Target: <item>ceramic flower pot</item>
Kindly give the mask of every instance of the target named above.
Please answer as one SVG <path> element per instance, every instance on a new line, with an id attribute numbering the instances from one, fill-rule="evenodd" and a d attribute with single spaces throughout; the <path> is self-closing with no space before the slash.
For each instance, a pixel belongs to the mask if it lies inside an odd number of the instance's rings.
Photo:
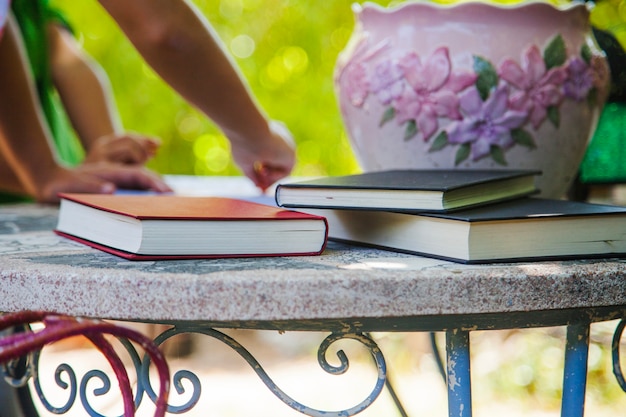
<path id="1" fill-rule="evenodd" d="M 342 116 L 355 153 L 364 171 L 404 168 L 498 169 L 502 168 L 539 169 L 544 173 L 537 180 L 542 196 L 561 197 L 571 184 L 595 128 L 608 91 L 609 73 L 607 62 L 592 36 L 587 5 L 578 4 L 558 8 L 546 3 L 527 3 L 514 6 L 503 6 L 481 3 L 462 3 L 451 7 L 412 1 L 395 8 L 386 9 L 373 4 L 355 5 L 356 25 L 349 43 L 338 59 L 335 76 L 335 85 Z"/>

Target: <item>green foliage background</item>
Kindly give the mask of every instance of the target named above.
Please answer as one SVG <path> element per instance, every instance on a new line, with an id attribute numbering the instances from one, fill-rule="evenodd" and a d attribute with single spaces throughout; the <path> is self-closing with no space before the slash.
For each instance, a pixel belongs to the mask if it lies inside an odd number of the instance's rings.
<path id="1" fill-rule="evenodd" d="M 297 145 L 297 164 L 293 175 L 338 175 L 358 172 L 359 168 L 350 147 L 339 113 L 333 83 L 333 71 L 338 54 L 344 47 L 353 29 L 354 21 L 351 5 L 365 0 L 306 1 L 302 0 L 191 0 L 208 18 L 220 36 L 225 46 L 235 58 L 258 100 L 270 117 L 284 121 L 294 134 Z M 230 156 L 228 141 L 208 119 L 186 103 L 161 80 L 144 62 L 96 0 L 51 0 L 65 12 L 76 31 L 83 46 L 104 68 L 109 76 L 124 124 L 127 129 L 160 137 L 163 143 L 160 153 L 149 165 L 162 174 L 234 175 L 239 173 Z M 624 0 L 602 0 L 591 15 L 596 26 L 610 29 L 626 44 Z M 373 2 L 386 6 L 403 1 L 378 0 Z M 497 0 L 506 3 L 514 3 L 520 0 Z M 452 3 L 459 0 L 438 0 L 445 3 Z"/>
<path id="2" fill-rule="evenodd" d="M 338 53 L 343 49 L 352 31 L 354 22 L 351 7 L 353 0 L 335 0 L 322 3 L 297 0 L 192 0 L 210 21 L 237 62 L 261 105 L 271 117 L 286 122 L 296 138 L 298 160 L 294 175 L 334 175 L 356 172 L 358 168 L 345 133 L 335 98 L 333 82 L 333 70 Z M 231 175 L 240 173 L 230 158 L 228 142 L 208 119 L 188 105 L 159 78 L 144 62 L 96 0 L 54 0 L 55 4 L 63 10 L 76 30 L 83 46 L 104 68 L 109 76 L 124 124 L 127 129 L 160 137 L 163 143 L 160 153 L 150 164 L 151 168 L 166 174 Z M 392 1 L 382 0 L 376 2 L 387 6 Z"/>

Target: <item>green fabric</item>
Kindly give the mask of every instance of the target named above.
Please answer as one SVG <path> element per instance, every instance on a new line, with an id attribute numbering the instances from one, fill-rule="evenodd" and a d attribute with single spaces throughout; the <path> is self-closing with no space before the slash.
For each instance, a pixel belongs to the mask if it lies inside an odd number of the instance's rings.
<path id="1" fill-rule="evenodd" d="M 0 192 L 0 204 L 17 203 L 26 202 L 30 202 L 34 201 L 32 198 L 20 195 L 13 194 Z"/>
<path id="2" fill-rule="evenodd" d="M 599 121 L 598 127 L 588 148 L 580 168 L 580 178 L 582 182 L 587 184 L 614 183 L 626 183 L 626 177 L 626 133 L 624 129 L 626 125 L 626 103 L 609 103 L 605 107 Z"/>
<path id="3" fill-rule="evenodd" d="M 51 7 L 48 0 L 12 0 L 12 10 L 20 27 L 43 111 L 52 133 L 57 153 L 61 161 L 70 166 L 75 166 L 82 160 L 84 153 L 79 141 L 76 137 L 65 113 L 60 99 L 53 85 L 48 56 L 49 55 L 46 28 L 48 24 L 53 23 L 59 24 L 71 30 L 69 25 L 60 12 Z"/>

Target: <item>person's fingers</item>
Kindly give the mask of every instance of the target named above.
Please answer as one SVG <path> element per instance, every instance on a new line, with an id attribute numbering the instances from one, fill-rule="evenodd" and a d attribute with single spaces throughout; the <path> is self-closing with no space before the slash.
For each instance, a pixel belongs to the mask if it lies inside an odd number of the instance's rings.
<path id="1" fill-rule="evenodd" d="M 110 162 L 134 165 L 139 165 L 143 164 L 156 155 L 160 142 L 158 139 L 141 135 L 127 133 L 120 136 L 111 135 L 102 137 L 95 143 L 86 159 L 87 162 L 99 162 L 106 161 Z"/>
<path id="2" fill-rule="evenodd" d="M 268 163 L 263 163 L 257 160 L 253 167 L 253 172 L 251 176 L 249 176 L 255 184 L 258 187 L 263 191 L 267 190 L 268 188 L 279 180 L 287 176 L 291 171 L 291 167 L 276 165 L 272 165 Z"/>
<path id="3" fill-rule="evenodd" d="M 146 149 L 137 141 L 130 138 L 121 138 L 111 143 L 107 159 L 111 162 L 115 162 L 129 164 L 142 164 L 149 159 L 150 155 Z"/>
<path id="4" fill-rule="evenodd" d="M 90 175 L 74 175 L 70 173 L 53 181 L 46 187 L 41 195 L 37 196 L 37 201 L 41 203 L 59 203 L 59 193 L 83 193 L 110 194 L 115 192 L 116 188 L 115 184 L 109 181 Z"/>
<path id="5" fill-rule="evenodd" d="M 156 138 L 142 135 L 132 134 L 128 134 L 123 138 L 133 141 L 142 151 L 146 160 L 154 156 L 161 144 L 160 140 Z"/>
<path id="6" fill-rule="evenodd" d="M 141 138 L 144 148 L 150 156 L 154 156 L 161 145 L 161 141 L 158 139 L 151 137 L 143 137 Z"/>
<path id="7" fill-rule="evenodd" d="M 102 179 L 113 183 L 119 188 L 137 189 L 150 190 L 158 192 L 171 192 L 172 190 L 157 174 L 144 168 L 129 166 L 107 166 L 95 169 L 92 174 Z"/>
<path id="8" fill-rule="evenodd" d="M 68 185 L 65 192 L 76 193 L 87 193 L 110 194 L 116 191 L 116 187 L 114 183 L 95 177 L 84 177 L 79 181 L 72 184 Z"/>
<path id="9" fill-rule="evenodd" d="M 264 191 L 279 180 L 290 174 L 295 164 L 295 142 L 293 136 L 287 127 L 281 122 L 274 120 L 270 121 L 271 140 L 269 148 L 262 149 L 258 158 L 253 164 L 252 171 L 249 176 L 256 185 Z"/>
<path id="10" fill-rule="evenodd" d="M 47 182 L 35 197 L 40 203 L 59 203 L 59 193 L 85 193 L 110 194 L 121 188 L 144 190 L 166 193 L 173 191 L 156 173 L 145 168 L 137 166 L 128 166 L 110 163 L 85 163 L 73 169 L 60 168 L 52 174 Z"/>

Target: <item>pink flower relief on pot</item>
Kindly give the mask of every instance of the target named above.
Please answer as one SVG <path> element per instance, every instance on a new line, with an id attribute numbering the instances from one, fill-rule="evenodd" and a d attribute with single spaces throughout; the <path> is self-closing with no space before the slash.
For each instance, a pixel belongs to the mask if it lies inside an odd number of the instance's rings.
<path id="1" fill-rule="evenodd" d="M 472 159 L 476 161 L 490 154 L 494 145 L 504 150 L 512 147 L 515 143 L 511 131 L 522 126 L 528 118 L 528 112 L 508 108 L 508 88 L 505 84 L 501 83 L 484 102 L 477 89 L 472 88 L 460 94 L 460 107 L 464 114 L 464 119 L 452 123 L 447 127 L 448 142 L 455 144 L 470 144 Z"/>
<path id="2" fill-rule="evenodd" d="M 352 63 L 345 69 L 344 86 L 345 91 L 352 105 L 358 107 L 362 107 L 369 93 L 370 85 L 366 64 L 361 63 Z"/>
<path id="3" fill-rule="evenodd" d="M 559 105 L 563 99 L 562 84 L 567 78 L 567 70 L 562 67 L 557 67 L 547 70 L 546 65 L 538 47 L 534 45 L 527 49 L 522 59 L 522 66 L 510 59 L 503 61 L 499 69 L 499 76 L 519 90 L 511 93 L 510 99 L 510 106 L 514 109 L 529 113 L 529 119 L 536 130 L 546 118 L 549 107 Z"/>
<path id="4" fill-rule="evenodd" d="M 590 91 L 594 86 L 594 74 L 592 69 L 581 57 L 573 57 L 568 63 L 566 69 L 568 76 L 563 85 L 564 95 L 577 101 L 582 101 L 587 98 Z"/>
<path id="5" fill-rule="evenodd" d="M 361 39 L 356 45 L 354 53 L 354 59 L 343 68 L 337 76 L 351 104 L 356 107 L 362 107 L 370 93 L 371 87 L 371 60 L 384 51 L 389 47 L 389 41 L 385 40 L 375 45 L 370 46 L 366 39 Z"/>
<path id="6" fill-rule="evenodd" d="M 401 96 L 394 101 L 394 105 L 398 124 L 414 121 L 426 142 L 439 129 L 438 117 L 443 117 L 453 120 L 460 120 L 458 93 L 474 83 L 477 75 L 467 72 L 453 73 L 449 55 L 448 48 L 443 47 L 436 50 L 424 63 L 416 53 L 409 53 L 401 59 L 399 64 L 403 71 L 405 80 L 410 88 L 405 88 Z"/>
<path id="7" fill-rule="evenodd" d="M 392 101 L 397 99 L 401 96 L 405 86 L 403 76 L 404 78 L 404 72 L 396 60 L 388 60 L 380 63 L 376 66 L 372 75 L 371 86 L 370 85 L 371 90 L 378 98 L 382 105 L 389 105 Z"/>

